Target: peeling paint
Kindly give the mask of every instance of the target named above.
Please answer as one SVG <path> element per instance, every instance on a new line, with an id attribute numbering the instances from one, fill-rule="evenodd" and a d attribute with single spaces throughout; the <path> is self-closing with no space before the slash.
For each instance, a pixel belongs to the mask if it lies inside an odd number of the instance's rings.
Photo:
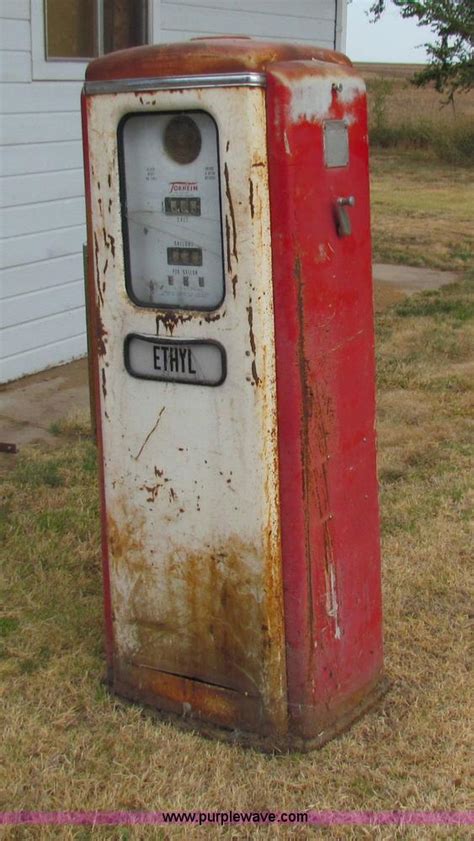
<path id="1" fill-rule="evenodd" d="M 224 166 L 225 190 L 230 214 L 231 222 L 232 244 L 232 255 L 238 263 L 237 244 L 237 233 L 235 215 L 233 203 L 230 188 L 230 179 L 227 161 Z M 227 216 L 226 221 L 227 223 Z"/>
<path id="2" fill-rule="evenodd" d="M 253 219 L 255 214 L 254 201 L 253 192 L 254 194 L 253 182 L 251 178 L 249 178 L 249 203 L 251 218 Z"/>
<path id="3" fill-rule="evenodd" d="M 321 86 L 317 86 L 311 91 L 311 85 L 306 88 L 302 87 L 294 92 L 292 102 L 292 115 L 295 121 L 305 119 L 309 121 L 320 120 L 327 114 L 334 98 L 334 93 L 328 83 L 322 90 Z M 345 80 L 342 92 L 337 94 L 338 103 L 344 106 L 350 105 L 359 97 L 365 94 L 365 86 L 361 79 L 356 78 L 354 79 Z M 346 119 L 349 119 L 350 114 L 346 113 Z"/>

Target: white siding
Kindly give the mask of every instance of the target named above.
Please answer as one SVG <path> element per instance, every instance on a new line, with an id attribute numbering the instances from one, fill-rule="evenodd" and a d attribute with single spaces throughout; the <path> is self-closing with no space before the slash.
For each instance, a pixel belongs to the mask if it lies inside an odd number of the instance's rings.
<path id="1" fill-rule="evenodd" d="M 65 362 L 84 353 L 86 348 L 82 256 L 82 244 L 85 238 L 81 134 L 79 101 L 81 82 L 33 81 L 29 0 L 0 0 L 0 330 L 0 381 L 5 381 Z"/>
<path id="2" fill-rule="evenodd" d="M 0 0 L 0 383 L 73 359 L 86 351 L 83 283 L 82 247 L 85 237 L 80 109 L 81 81 L 71 81 L 82 73 L 78 63 L 45 63 L 43 53 L 42 0 Z M 231 0 L 152 0 L 153 41 L 185 40 L 195 35 L 240 34 L 313 43 L 334 49 L 336 30 L 338 46 L 343 43 L 345 0 Z"/>
<path id="3" fill-rule="evenodd" d="M 336 0 L 294 0 L 290 3 L 286 0 L 203 0 L 161 0 L 160 9 L 160 18 L 161 40 L 165 42 L 185 39 L 198 35 L 235 34 L 244 34 L 265 38 L 307 42 L 334 49 L 335 35 Z"/>

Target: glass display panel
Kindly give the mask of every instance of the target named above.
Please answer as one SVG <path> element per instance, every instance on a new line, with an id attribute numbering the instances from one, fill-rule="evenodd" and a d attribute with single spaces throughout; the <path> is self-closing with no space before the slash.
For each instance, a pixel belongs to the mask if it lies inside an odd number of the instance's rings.
<path id="1" fill-rule="evenodd" d="M 217 128 L 213 118 L 205 112 L 191 111 L 184 113 L 160 113 L 132 114 L 124 118 L 119 130 L 120 170 L 127 289 L 132 300 L 143 307 L 209 310 L 221 305 L 224 295 L 224 275 Z"/>

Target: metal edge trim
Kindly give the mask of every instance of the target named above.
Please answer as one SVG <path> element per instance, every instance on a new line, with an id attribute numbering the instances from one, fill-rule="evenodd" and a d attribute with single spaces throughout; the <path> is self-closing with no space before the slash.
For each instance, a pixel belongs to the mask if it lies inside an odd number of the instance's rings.
<path id="1" fill-rule="evenodd" d="M 142 79 L 117 79 L 105 81 L 85 81 L 84 86 L 84 94 L 93 95 L 140 91 L 171 90 L 187 88 L 243 86 L 252 87 L 266 87 L 266 74 L 260 73 L 227 73 L 225 74 L 217 74 L 186 76 L 162 77 Z"/>

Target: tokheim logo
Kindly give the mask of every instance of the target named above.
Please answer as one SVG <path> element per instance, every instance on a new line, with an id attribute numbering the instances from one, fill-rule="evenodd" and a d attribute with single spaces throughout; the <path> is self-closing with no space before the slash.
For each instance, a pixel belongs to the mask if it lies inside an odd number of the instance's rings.
<path id="1" fill-rule="evenodd" d="M 183 191 L 190 192 L 194 192 L 198 191 L 198 182 L 182 181 L 174 181 L 170 183 L 170 193 Z"/>

